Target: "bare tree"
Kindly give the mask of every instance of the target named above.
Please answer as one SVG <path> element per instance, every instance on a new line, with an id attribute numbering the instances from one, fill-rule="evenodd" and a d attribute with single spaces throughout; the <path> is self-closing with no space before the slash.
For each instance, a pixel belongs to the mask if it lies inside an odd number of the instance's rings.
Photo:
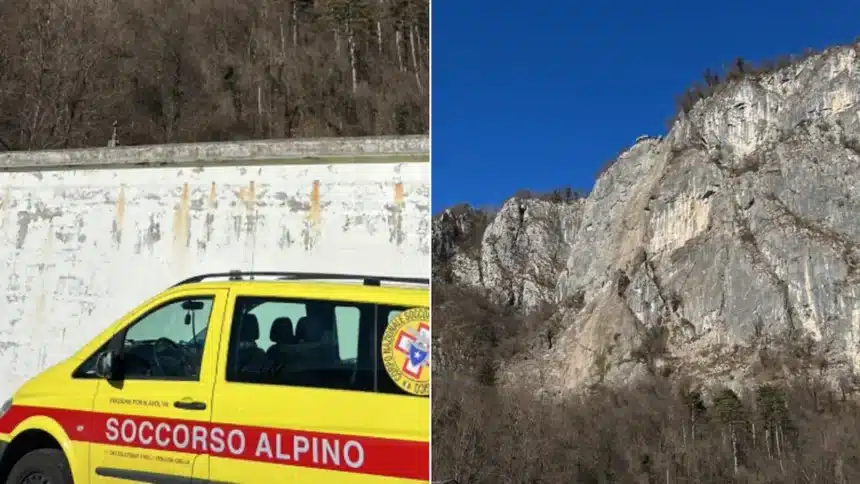
<path id="1" fill-rule="evenodd" d="M 429 0 L 237 0 L 209 0 L 187 3 L 90 0 L 49 2 L 3 1 L 0 6 L 4 27 L 0 32 L 0 139 L 5 150 L 103 146 L 110 137 L 114 120 L 123 144 L 227 140 L 276 137 L 304 137 L 427 133 L 429 129 L 428 52 L 421 49 L 429 35 Z M 414 60 L 406 67 L 400 47 L 403 31 L 415 37 Z"/>

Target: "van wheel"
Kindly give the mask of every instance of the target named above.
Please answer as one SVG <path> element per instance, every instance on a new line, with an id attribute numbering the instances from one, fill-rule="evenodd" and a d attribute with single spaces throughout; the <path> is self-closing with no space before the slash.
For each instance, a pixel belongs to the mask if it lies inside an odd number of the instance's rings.
<path id="1" fill-rule="evenodd" d="M 37 449 L 26 454 L 14 465 L 5 484 L 74 484 L 69 464 L 62 451 L 55 449 Z"/>

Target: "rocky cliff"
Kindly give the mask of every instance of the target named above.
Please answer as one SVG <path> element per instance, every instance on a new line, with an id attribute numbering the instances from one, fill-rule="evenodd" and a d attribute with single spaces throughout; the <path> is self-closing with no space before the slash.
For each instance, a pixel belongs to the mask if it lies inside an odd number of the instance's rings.
<path id="1" fill-rule="evenodd" d="M 860 46 L 834 48 L 770 73 L 744 76 L 698 102 L 678 118 L 665 137 L 642 137 L 600 176 L 587 198 L 512 197 L 495 215 L 460 206 L 435 216 L 433 235 L 435 281 L 486 290 L 496 300 L 527 313 L 550 304 L 555 310 L 533 342 L 498 369 L 498 377 L 509 383 L 534 383 L 546 390 L 569 390 L 600 382 L 619 383 L 650 373 L 693 377 L 733 385 L 748 379 L 779 379 L 799 371 L 815 372 L 851 391 L 860 368 L 860 88 Z"/>
<path id="2" fill-rule="evenodd" d="M 576 233 L 584 200 L 575 195 L 550 194 L 546 196 L 535 196 L 530 194 L 512 197 L 495 213 L 475 209 L 465 205 L 446 210 L 434 219 L 433 232 L 434 277 L 438 280 L 487 289 L 500 303 L 530 311 L 558 300 L 557 284 L 558 277 L 570 256 L 573 245 L 569 238 Z"/>

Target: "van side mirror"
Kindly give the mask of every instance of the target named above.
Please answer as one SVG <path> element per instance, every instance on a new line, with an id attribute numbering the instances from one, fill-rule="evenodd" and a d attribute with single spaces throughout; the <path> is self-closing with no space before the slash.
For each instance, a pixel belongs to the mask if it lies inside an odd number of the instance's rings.
<path id="1" fill-rule="evenodd" d="M 115 350 L 106 350 L 99 355 L 96 361 L 95 370 L 97 376 L 110 380 L 117 380 L 121 379 L 119 355 Z"/>

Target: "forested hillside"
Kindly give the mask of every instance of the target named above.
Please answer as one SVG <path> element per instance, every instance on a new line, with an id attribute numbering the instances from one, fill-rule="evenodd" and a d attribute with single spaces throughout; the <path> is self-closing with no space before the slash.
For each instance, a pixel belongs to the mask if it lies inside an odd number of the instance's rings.
<path id="1" fill-rule="evenodd" d="M 120 145 L 294 137 L 345 136 L 428 133 L 429 129 L 429 0 L 199 0 L 180 2 L 161 0 L 65 0 L 51 1 L 3 0 L 0 11 L 0 150 L 17 150 L 106 146 L 115 127 Z"/>

